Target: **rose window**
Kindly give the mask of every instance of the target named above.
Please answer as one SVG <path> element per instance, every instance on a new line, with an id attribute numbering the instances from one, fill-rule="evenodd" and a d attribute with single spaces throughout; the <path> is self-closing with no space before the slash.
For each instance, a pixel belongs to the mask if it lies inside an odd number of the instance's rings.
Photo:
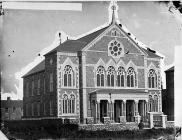
<path id="1" fill-rule="evenodd" d="M 119 56 L 122 52 L 122 47 L 120 43 L 117 41 L 116 40 L 112 41 L 109 45 L 109 50 L 111 55 L 115 57 Z"/>

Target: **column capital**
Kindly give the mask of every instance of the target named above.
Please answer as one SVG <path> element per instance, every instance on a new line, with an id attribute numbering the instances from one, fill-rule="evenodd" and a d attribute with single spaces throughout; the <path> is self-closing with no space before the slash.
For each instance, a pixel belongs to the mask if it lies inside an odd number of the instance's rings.
<path id="1" fill-rule="evenodd" d="M 148 99 L 146 99 L 145 100 L 148 104 Z"/>
<path id="2" fill-rule="evenodd" d="M 97 105 L 99 102 L 100 104 L 100 100 L 96 100 Z"/>
<path id="3" fill-rule="evenodd" d="M 137 103 L 140 101 L 137 99 L 134 100 L 136 104 Z"/>
<path id="4" fill-rule="evenodd" d="M 126 99 L 121 100 L 125 103 L 126 103 Z"/>

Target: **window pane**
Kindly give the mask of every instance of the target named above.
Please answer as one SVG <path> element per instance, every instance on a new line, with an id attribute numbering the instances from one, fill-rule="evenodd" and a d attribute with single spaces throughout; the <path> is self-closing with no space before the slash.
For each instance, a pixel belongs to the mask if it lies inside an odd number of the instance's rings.
<path id="1" fill-rule="evenodd" d="M 124 87 L 124 75 L 121 75 L 121 86 Z"/>
<path id="2" fill-rule="evenodd" d="M 101 74 L 101 86 L 104 86 L 104 74 Z"/>
<path id="3" fill-rule="evenodd" d="M 148 85 L 150 89 L 151 87 L 151 79 L 152 78 L 148 77 Z"/>
<path id="4" fill-rule="evenodd" d="M 154 78 L 154 77 L 152 77 L 152 88 L 154 88 L 154 83 L 155 85 Z"/>
<path id="5" fill-rule="evenodd" d="M 75 99 L 72 99 L 72 113 L 75 113 Z"/>
<path id="6" fill-rule="evenodd" d="M 64 74 L 64 86 L 67 86 L 67 74 Z"/>
<path id="7" fill-rule="evenodd" d="M 67 101 L 69 100 L 65 100 L 65 113 L 67 113 L 68 108 L 68 104 Z"/>
<path id="8" fill-rule="evenodd" d="M 117 84 L 119 88 L 121 86 L 120 81 L 120 75 L 117 75 Z"/>
<path id="9" fill-rule="evenodd" d="M 101 75 L 97 74 L 97 86 L 100 86 L 100 76 Z"/>
<path id="10" fill-rule="evenodd" d="M 134 77 L 135 76 L 131 75 L 131 87 L 134 87 Z"/>
<path id="11" fill-rule="evenodd" d="M 68 74 L 68 86 L 71 86 L 71 82 L 72 78 L 71 80 L 71 74 Z"/>
<path id="12" fill-rule="evenodd" d="M 109 87 L 110 85 L 110 75 L 107 75 L 107 83 Z"/>
<path id="13" fill-rule="evenodd" d="M 114 75 L 111 75 L 111 86 L 114 86 Z"/>

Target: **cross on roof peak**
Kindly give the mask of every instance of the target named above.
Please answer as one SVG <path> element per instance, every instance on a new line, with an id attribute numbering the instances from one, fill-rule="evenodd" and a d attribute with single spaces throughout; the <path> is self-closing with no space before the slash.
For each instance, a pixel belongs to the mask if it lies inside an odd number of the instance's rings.
<path id="1" fill-rule="evenodd" d="M 117 6 L 117 2 L 114 0 L 112 2 L 111 0 L 110 6 L 111 4 L 112 16 L 111 24 L 116 22 L 116 18 Z"/>

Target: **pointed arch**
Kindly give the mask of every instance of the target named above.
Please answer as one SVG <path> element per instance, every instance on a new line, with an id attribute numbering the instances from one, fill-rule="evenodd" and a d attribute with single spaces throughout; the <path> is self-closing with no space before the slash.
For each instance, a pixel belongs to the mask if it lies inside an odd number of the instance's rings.
<path id="1" fill-rule="evenodd" d="M 65 92 L 62 96 L 62 110 L 63 114 L 75 114 L 76 110 L 76 97 L 74 93 L 73 92 L 69 95 Z"/>
<path id="2" fill-rule="evenodd" d="M 73 69 L 70 65 L 66 65 L 64 68 L 63 76 L 64 74 L 63 79 L 64 83 L 63 81 L 65 87 L 69 87 L 73 86 Z"/>
<path id="3" fill-rule="evenodd" d="M 105 84 L 105 70 L 103 66 L 99 66 L 97 69 L 96 73 L 97 81 L 97 86 L 99 87 L 103 87 Z"/>
<path id="4" fill-rule="evenodd" d="M 110 86 L 114 87 L 115 83 L 115 76 L 116 72 L 114 67 L 113 66 L 109 66 L 107 70 L 107 86 Z"/>
<path id="5" fill-rule="evenodd" d="M 124 87 L 125 85 L 125 71 L 124 67 L 120 66 L 119 68 L 118 66 L 117 73 L 117 86 L 120 87 Z"/>
<path id="6" fill-rule="evenodd" d="M 133 67 L 129 67 L 127 71 L 127 87 L 135 87 L 136 85 L 136 73 Z"/>
<path id="7" fill-rule="evenodd" d="M 151 88 L 156 88 L 157 86 L 157 75 L 154 69 L 150 69 L 148 73 L 148 87 Z"/>
<path id="8" fill-rule="evenodd" d="M 115 69 L 116 65 L 116 64 L 113 59 L 111 59 L 107 62 L 106 66 L 108 69 L 109 66 L 113 66 Z"/>

